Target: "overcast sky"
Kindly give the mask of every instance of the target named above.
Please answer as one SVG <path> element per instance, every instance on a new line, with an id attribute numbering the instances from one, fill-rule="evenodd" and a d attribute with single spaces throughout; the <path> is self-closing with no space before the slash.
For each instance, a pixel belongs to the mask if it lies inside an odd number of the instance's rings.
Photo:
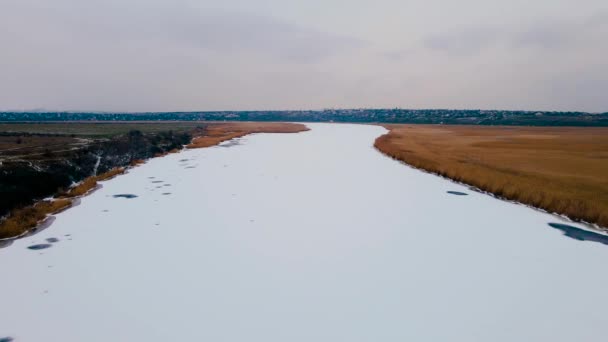
<path id="1" fill-rule="evenodd" d="M 0 110 L 48 109 L 53 110 L 153 111 L 357 108 L 366 107 L 511 109 L 608 111 L 608 1 L 604 0 L 304 0 L 222 0 L 0 0 Z"/>

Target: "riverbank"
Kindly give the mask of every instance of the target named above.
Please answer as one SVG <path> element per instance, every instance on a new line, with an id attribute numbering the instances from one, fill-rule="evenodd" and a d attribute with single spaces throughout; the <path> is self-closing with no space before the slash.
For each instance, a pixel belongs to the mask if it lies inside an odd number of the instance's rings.
<path id="1" fill-rule="evenodd" d="M 39 225 L 52 215 L 67 209 L 71 206 L 76 198 L 86 195 L 96 190 L 99 186 L 99 182 L 105 181 L 124 173 L 130 168 L 136 167 L 152 157 L 159 157 L 178 152 L 183 148 L 202 148 L 217 145 L 224 141 L 254 133 L 293 133 L 309 130 L 305 125 L 288 123 L 256 123 L 245 122 L 241 123 L 211 123 L 197 126 L 194 130 L 188 132 L 193 137 L 188 145 L 179 147 L 173 146 L 165 151 L 160 150 L 152 156 L 141 154 L 128 156 L 123 162 L 124 166 L 118 166 L 100 174 L 87 177 L 68 189 L 57 188 L 52 198 L 38 201 L 33 204 L 12 209 L 0 222 L 0 240 L 11 239 L 21 237 L 35 231 Z M 140 131 L 130 130 L 129 134 L 132 140 L 134 133 Z M 160 131 L 155 133 L 162 135 L 167 133 Z M 132 151 L 125 149 L 125 153 Z M 137 133 L 138 138 L 143 136 Z"/>
<path id="2" fill-rule="evenodd" d="M 284 123 L 247 122 L 229 122 L 227 123 L 219 123 L 209 126 L 198 136 L 196 136 L 186 148 L 203 148 L 213 146 L 225 141 L 255 133 L 295 133 L 309 130 L 304 124 Z"/>
<path id="3" fill-rule="evenodd" d="M 376 139 L 374 146 L 382 152 L 415 167 L 473 186 L 502 198 L 516 201 L 568 217 L 573 220 L 595 224 L 606 232 L 608 224 L 608 128 L 530 127 L 445 126 L 417 125 L 384 125 L 390 132 Z"/>
<path id="4" fill-rule="evenodd" d="M 597 235 L 586 235 L 582 225 L 470 190 L 467 186 L 406 166 L 379 153 L 371 144 L 387 130 L 373 125 L 310 124 L 311 131 L 300 134 L 255 134 L 211 148 L 191 149 L 151 160 L 110 181 L 82 200 L 80 204 L 56 216 L 52 226 L 0 249 L 0 271 L 6 278 L 0 285 L 3 294 L 0 335 L 20 341 L 100 342 L 113 341 L 311 341 L 478 341 L 509 342 L 530 339 L 555 342 L 604 342 L 608 275 L 601 271 L 608 257 L 608 244 Z"/>

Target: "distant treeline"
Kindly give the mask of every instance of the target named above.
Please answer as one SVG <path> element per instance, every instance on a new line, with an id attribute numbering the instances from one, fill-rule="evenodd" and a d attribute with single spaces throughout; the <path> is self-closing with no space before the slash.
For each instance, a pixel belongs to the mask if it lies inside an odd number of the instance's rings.
<path id="1" fill-rule="evenodd" d="M 344 109 L 338 110 L 303 111 L 228 111 L 206 112 L 118 113 L 55 112 L 0 112 L 0 121 L 8 122 L 75 121 L 266 121 L 331 122 L 377 123 L 455 124 L 482 125 L 516 125 L 539 126 L 608 126 L 608 113 L 564 112 L 520 111 L 485 110 L 458 110 L 436 109 L 417 110 L 405 109 Z"/>

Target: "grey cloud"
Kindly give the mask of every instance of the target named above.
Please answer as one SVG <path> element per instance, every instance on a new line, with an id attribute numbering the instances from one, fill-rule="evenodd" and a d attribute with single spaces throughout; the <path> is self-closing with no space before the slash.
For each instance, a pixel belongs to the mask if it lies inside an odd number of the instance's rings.
<path id="1" fill-rule="evenodd" d="M 140 12 L 124 10 L 113 4 L 101 4 L 93 10 L 80 11 L 78 7 L 54 8 L 54 15 L 65 27 L 66 32 L 85 42 L 90 39 L 96 42 L 108 43 L 137 44 L 159 42 L 173 44 L 179 44 L 211 51 L 235 53 L 242 52 L 252 52 L 297 62 L 312 62 L 364 46 L 365 42 L 356 38 L 334 34 L 294 24 L 269 16 L 230 11 L 206 10 L 185 6 L 150 6 L 144 11 Z"/>
<path id="2" fill-rule="evenodd" d="M 606 103 L 606 91 L 608 91 L 608 72 L 599 72 L 595 69 L 581 72 L 569 72 L 552 77 L 544 81 L 542 87 L 539 87 L 544 93 L 541 98 L 550 99 L 557 107 L 568 108 L 594 108 L 598 112 L 604 112 L 608 111 L 608 107 Z"/>
<path id="3" fill-rule="evenodd" d="M 471 55 L 476 54 L 487 48 L 494 46 L 507 46 L 511 48 L 523 48 L 556 49 L 572 47 L 583 37 L 591 36 L 593 32 L 608 26 L 608 12 L 599 12 L 578 21 L 568 22 L 550 21 L 530 24 L 522 29 L 509 29 L 498 27 L 475 27 L 462 30 L 456 30 L 429 36 L 423 39 L 422 46 L 427 49 L 437 51 L 442 51 L 451 55 Z"/>
<path id="4" fill-rule="evenodd" d="M 574 40 L 576 33 L 580 31 L 580 29 L 564 24 L 552 24 L 550 25 L 538 25 L 530 27 L 524 31 L 512 34 L 511 39 L 510 37 L 511 43 L 514 47 L 533 47 L 547 49 L 555 49 L 569 44 Z"/>
<path id="5" fill-rule="evenodd" d="M 534 25 L 530 25 L 527 29 L 513 34 L 511 38 L 512 46 L 519 47 L 532 47 L 546 49 L 573 48 L 583 40 L 595 36 L 604 34 L 604 40 L 608 38 L 608 12 L 604 11 L 600 11 L 580 20 L 574 21 L 550 21 Z"/>
<path id="6" fill-rule="evenodd" d="M 0 76 L 0 108 L 32 108 L 137 111 L 148 110 L 259 109 L 347 107 L 458 107 L 605 110 L 607 79 L 605 63 L 608 15 L 604 0 L 588 0 L 585 6 L 548 0 L 510 3 L 474 0 L 451 5 L 425 0 L 397 1 L 352 0 L 346 7 L 342 0 L 314 0 L 295 2 L 280 0 L 57 0 L 0 0 Z M 568 74 L 559 82 L 552 79 Z"/>
<path id="7" fill-rule="evenodd" d="M 586 22 L 586 24 L 593 28 L 606 27 L 608 27 L 608 10 L 603 10 L 605 11 L 599 11 L 590 16 Z"/>
<path id="8" fill-rule="evenodd" d="M 468 55 L 477 53 L 482 50 L 495 44 L 502 39 L 503 33 L 501 29 L 489 27 L 479 27 L 433 35 L 428 37 L 423 40 L 423 46 L 431 50 L 441 51 L 452 54 L 461 55 Z"/>
<path id="9" fill-rule="evenodd" d="M 416 52 L 416 50 L 409 48 L 405 49 L 399 49 L 388 51 L 382 54 L 384 58 L 385 58 L 391 61 L 400 61 L 408 57 L 413 56 Z"/>
<path id="10" fill-rule="evenodd" d="M 220 12 L 222 13 L 201 13 L 199 17 L 175 27 L 169 31 L 203 48 L 214 49 L 220 51 L 233 51 L 246 50 L 267 53 L 287 59 L 297 61 L 311 61 L 348 51 L 364 45 L 362 41 L 354 38 L 335 35 L 295 25 L 270 17 L 236 13 Z"/>

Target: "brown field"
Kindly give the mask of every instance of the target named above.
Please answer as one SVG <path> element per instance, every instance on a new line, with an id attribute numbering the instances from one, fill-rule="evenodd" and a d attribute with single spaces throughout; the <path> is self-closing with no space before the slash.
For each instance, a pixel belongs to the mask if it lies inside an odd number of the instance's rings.
<path id="1" fill-rule="evenodd" d="M 85 139 L 80 139 L 67 136 L 4 136 L 0 135 L 0 161 L 33 161 L 43 159 L 60 158 L 64 153 L 83 146 L 87 144 L 89 140 Z"/>
<path id="2" fill-rule="evenodd" d="M 384 125 L 390 132 L 376 140 L 375 147 L 386 154 L 418 168 L 424 169 L 479 188 L 499 196 L 565 215 L 572 219 L 608 227 L 608 128 L 534 127 L 447 126 L 419 125 Z"/>
<path id="3" fill-rule="evenodd" d="M 193 139 L 192 143 L 187 146 L 189 148 L 202 148 L 216 145 L 224 141 L 244 136 L 253 133 L 295 133 L 309 130 L 304 124 L 284 123 L 260 122 L 231 122 L 229 123 L 217 123 L 209 125 L 202 134 L 202 135 Z"/>
<path id="4" fill-rule="evenodd" d="M 157 121 L 151 122 L 147 121 L 135 122 L 76 122 L 63 121 L 59 122 L 5 123 L 0 122 L 0 132 L 11 133 L 16 134 L 20 133 L 52 135 L 75 138 L 109 138 L 118 135 L 127 133 L 132 130 L 138 130 L 144 133 L 157 133 L 171 130 L 175 132 L 187 132 L 209 123 L 205 121 L 180 122 L 170 121 Z M 30 138 L 24 138 L 25 141 Z"/>

